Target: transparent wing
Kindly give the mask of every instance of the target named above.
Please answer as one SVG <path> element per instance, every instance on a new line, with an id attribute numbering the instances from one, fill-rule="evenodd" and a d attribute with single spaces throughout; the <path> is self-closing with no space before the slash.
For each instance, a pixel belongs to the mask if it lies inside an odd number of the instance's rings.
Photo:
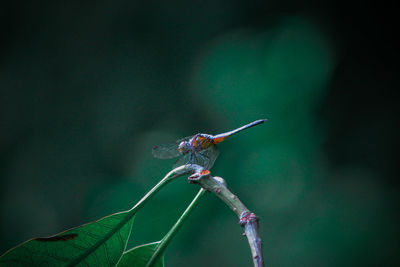
<path id="1" fill-rule="evenodd" d="M 212 145 L 206 149 L 193 154 L 192 161 L 192 163 L 197 164 L 203 167 L 208 170 L 214 165 L 215 161 L 219 154 L 219 151 L 217 146 L 216 145 Z"/>
<path id="2" fill-rule="evenodd" d="M 172 143 L 168 144 L 164 144 L 156 146 L 153 147 L 152 152 L 153 157 L 162 159 L 166 159 L 173 158 L 179 156 L 178 145 L 175 143 Z"/>
<path id="3" fill-rule="evenodd" d="M 173 166 L 173 170 L 174 169 L 180 166 L 184 165 L 189 164 L 191 163 L 192 155 L 191 153 L 188 153 L 184 155 L 178 159 L 176 161 Z"/>
<path id="4" fill-rule="evenodd" d="M 158 145 L 153 147 L 152 152 L 153 157 L 163 159 L 167 159 L 174 158 L 180 155 L 179 151 L 178 150 L 179 144 L 183 141 L 187 141 L 193 136 L 189 136 L 184 138 L 180 139 L 173 143 Z"/>

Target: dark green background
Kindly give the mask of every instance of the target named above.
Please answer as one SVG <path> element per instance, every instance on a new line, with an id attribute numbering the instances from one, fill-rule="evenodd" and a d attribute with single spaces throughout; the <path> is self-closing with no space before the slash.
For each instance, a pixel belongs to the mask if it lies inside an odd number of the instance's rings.
<path id="1" fill-rule="evenodd" d="M 0 44 L 0 166 L 1 204 L 0 253 L 32 237 L 50 235 L 131 207 L 170 170 L 172 162 L 152 159 L 151 146 L 200 132 L 215 134 L 226 131 L 257 119 L 269 118 L 267 123 L 236 135 L 220 145 L 221 154 L 212 170 L 212 174 L 224 177 L 233 191 L 260 217 L 260 227 L 266 266 L 322 266 L 399 265 L 398 167 L 399 105 L 395 93 L 398 89 L 398 66 L 394 6 L 351 1 L 206 1 L 5 1 L 0 9 L 2 40 Z M 208 194 L 167 249 L 166 266 L 251 266 L 250 249 L 233 213 L 214 196 Z M 137 217 L 129 246 L 159 240 L 188 204 L 198 189 L 183 177 L 158 194 Z"/>

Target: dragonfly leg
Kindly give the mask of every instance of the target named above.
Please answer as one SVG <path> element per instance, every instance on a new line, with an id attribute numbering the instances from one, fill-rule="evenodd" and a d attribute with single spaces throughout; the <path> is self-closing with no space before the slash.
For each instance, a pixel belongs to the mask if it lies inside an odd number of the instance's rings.
<path id="1" fill-rule="evenodd" d="M 191 165 L 193 161 L 193 159 L 194 153 L 191 153 L 189 158 L 187 162 L 186 163 L 186 164 L 190 164 Z"/>
<path id="2" fill-rule="evenodd" d="M 206 169 L 209 169 L 210 165 L 210 161 L 211 161 L 209 156 L 199 153 L 197 156 L 199 157 L 197 158 L 195 154 L 196 160 L 196 162 L 200 165 Z"/>
<path id="3" fill-rule="evenodd" d="M 209 160 L 210 159 L 207 155 L 199 154 L 202 158 L 203 156 L 203 160 L 205 158 Z"/>
<path id="4" fill-rule="evenodd" d="M 197 161 L 197 154 L 195 153 L 192 154 L 192 159 L 191 163 L 197 163 L 198 159 Z"/>
<path id="5" fill-rule="evenodd" d="M 205 166 L 203 166 L 204 164 L 203 165 L 199 159 L 198 160 L 198 155 L 199 157 L 203 155 L 195 153 L 194 153 L 193 154 L 192 153 L 193 157 L 192 163 L 194 163 L 199 165 L 205 168 Z"/>

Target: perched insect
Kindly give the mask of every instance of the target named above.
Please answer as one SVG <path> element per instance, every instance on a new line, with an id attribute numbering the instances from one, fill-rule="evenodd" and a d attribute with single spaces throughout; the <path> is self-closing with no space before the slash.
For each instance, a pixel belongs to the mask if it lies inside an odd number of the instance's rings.
<path id="1" fill-rule="evenodd" d="M 216 135 L 203 134 L 201 133 L 180 139 L 173 143 L 154 146 L 152 150 L 152 153 L 155 158 L 166 159 L 174 158 L 180 156 L 181 156 L 175 163 L 173 167 L 175 168 L 187 164 L 196 164 L 208 169 L 212 167 L 219 153 L 217 146 L 217 144 L 236 133 L 257 125 L 264 123 L 266 119 L 257 120 L 248 124 L 231 131 Z"/>

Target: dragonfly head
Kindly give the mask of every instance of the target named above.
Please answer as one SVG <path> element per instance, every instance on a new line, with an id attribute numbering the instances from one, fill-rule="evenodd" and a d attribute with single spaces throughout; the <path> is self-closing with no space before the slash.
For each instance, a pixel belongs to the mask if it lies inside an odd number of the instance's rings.
<path id="1" fill-rule="evenodd" d="M 183 155 L 188 153 L 190 150 L 190 143 L 186 141 L 182 141 L 179 145 L 178 150 L 182 155 L 183 153 Z"/>

